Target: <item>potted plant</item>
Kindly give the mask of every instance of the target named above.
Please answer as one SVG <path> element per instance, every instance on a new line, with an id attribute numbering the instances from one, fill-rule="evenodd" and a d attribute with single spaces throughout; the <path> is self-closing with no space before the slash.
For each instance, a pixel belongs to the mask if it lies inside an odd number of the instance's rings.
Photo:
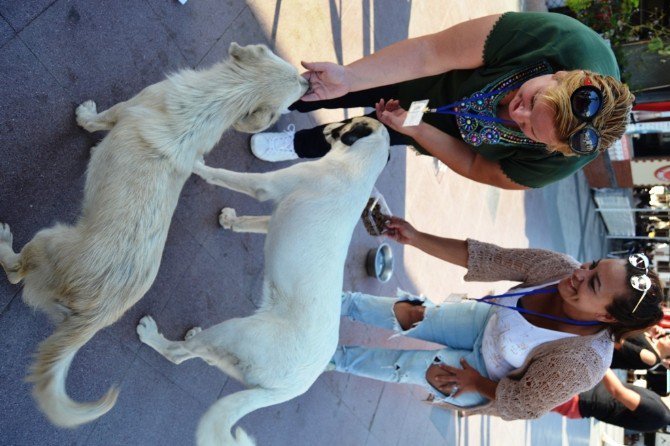
<path id="1" fill-rule="evenodd" d="M 641 14 L 639 0 L 567 0 L 566 4 L 578 19 L 610 41 L 620 66 L 624 80 L 634 92 L 670 86 L 670 28 L 664 24 L 665 16 L 663 12 L 653 11 L 642 11 L 646 14 Z"/>

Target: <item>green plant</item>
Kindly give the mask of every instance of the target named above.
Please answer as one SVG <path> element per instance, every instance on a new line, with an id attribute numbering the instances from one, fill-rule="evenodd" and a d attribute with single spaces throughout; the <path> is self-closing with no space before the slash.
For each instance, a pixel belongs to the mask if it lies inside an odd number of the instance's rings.
<path id="1" fill-rule="evenodd" d="M 639 17 L 639 0 L 567 0 L 566 4 L 574 13 L 577 19 L 593 29 L 611 42 L 612 46 L 616 48 L 624 44 L 640 41 L 647 41 L 647 50 L 652 53 L 656 53 L 663 57 L 670 56 L 670 28 L 663 25 L 663 16 L 657 13 L 652 13 L 650 18 L 643 23 L 631 24 L 631 17 L 637 14 Z"/>
<path id="2" fill-rule="evenodd" d="M 592 0 L 567 0 L 566 2 L 566 6 L 570 8 L 573 12 L 577 13 L 581 11 L 583 11 L 587 9 L 591 6 L 592 2 Z"/>
<path id="3" fill-rule="evenodd" d="M 647 46 L 650 51 L 655 52 L 664 57 L 670 56 L 670 41 L 664 42 L 662 38 L 657 35 L 650 40 Z M 666 34 L 666 38 L 668 37 Z"/>

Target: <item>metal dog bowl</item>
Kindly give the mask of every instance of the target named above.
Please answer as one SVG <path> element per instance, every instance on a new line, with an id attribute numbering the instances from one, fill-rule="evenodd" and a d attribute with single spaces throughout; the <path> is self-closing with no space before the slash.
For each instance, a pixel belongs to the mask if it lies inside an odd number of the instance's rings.
<path id="1" fill-rule="evenodd" d="M 393 271 L 393 256 L 391 248 L 388 244 L 383 243 L 376 248 L 371 249 L 368 253 L 366 259 L 366 270 L 369 276 L 375 277 L 382 282 L 386 282 L 391 278 Z"/>

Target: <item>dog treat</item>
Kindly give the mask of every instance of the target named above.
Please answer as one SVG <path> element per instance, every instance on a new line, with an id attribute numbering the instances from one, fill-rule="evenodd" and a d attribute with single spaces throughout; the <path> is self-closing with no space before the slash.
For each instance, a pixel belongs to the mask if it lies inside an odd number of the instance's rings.
<path id="1" fill-rule="evenodd" d="M 366 230 L 371 236 L 379 236 L 386 230 L 386 223 L 389 219 L 390 215 L 384 213 L 379 198 L 371 197 L 368 201 L 367 205 L 363 212 L 361 217 Z"/>

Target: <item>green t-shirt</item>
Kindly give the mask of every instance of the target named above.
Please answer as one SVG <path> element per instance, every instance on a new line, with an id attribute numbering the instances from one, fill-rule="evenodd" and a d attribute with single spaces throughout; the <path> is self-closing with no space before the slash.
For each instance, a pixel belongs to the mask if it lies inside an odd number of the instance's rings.
<path id="1" fill-rule="evenodd" d="M 430 99 L 429 106 L 434 107 L 451 103 L 473 95 L 478 92 L 488 92 L 541 75 L 563 70 L 583 69 L 620 79 L 619 69 L 613 53 L 606 42 L 595 32 L 578 21 L 565 15 L 552 13 L 522 13 L 508 12 L 503 15 L 495 25 L 487 38 L 484 48 L 484 67 L 472 70 L 454 70 L 440 75 L 404 82 L 400 87 L 400 103 L 406 108 L 413 100 Z M 424 121 L 465 142 L 487 159 L 498 161 L 504 173 L 516 183 L 530 187 L 541 187 L 570 175 L 595 158 L 597 154 L 582 156 L 565 156 L 559 153 L 547 151 L 545 146 L 527 139 L 520 131 L 507 129 L 499 124 L 497 128 L 503 132 L 503 137 L 492 141 L 477 135 L 485 135 L 481 127 L 471 134 L 463 133 L 463 124 L 460 129 L 455 116 L 431 113 L 424 115 Z M 504 94 L 493 100 L 493 110 Z M 418 150 L 427 153 L 414 141 L 410 141 Z"/>

